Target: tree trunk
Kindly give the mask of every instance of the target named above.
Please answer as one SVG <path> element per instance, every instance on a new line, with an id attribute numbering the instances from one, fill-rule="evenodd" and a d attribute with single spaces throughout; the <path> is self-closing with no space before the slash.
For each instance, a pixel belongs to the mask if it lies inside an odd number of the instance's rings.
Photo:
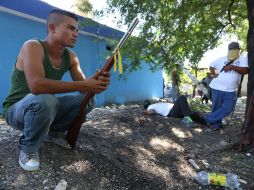
<path id="1" fill-rule="evenodd" d="M 179 94 L 179 75 L 176 70 L 172 70 L 171 72 L 172 86 L 173 87 L 176 89 L 177 93 L 177 98 Z"/>
<path id="2" fill-rule="evenodd" d="M 195 97 L 197 85 L 195 83 L 193 86 L 192 97 L 194 98 Z M 194 68 L 194 75 L 197 79 L 198 68 L 196 65 Z"/>
<path id="3" fill-rule="evenodd" d="M 253 78 L 254 74 L 254 27 L 254 1 L 252 0 L 246 0 L 248 15 L 249 27 L 247 37 L 247 42 L 248 60 L 249 70 L 247 88 L 247 98 L 245 114 L 245 119 L 244 124 L 242 128 L 242 135 L 239 149 L 240 151 L 244 151 L 244 150 L 248 145 L 251 146 L 254 144 L 254 127 L 252 119 L 253 112 L 253 108 L 250 105 L 251 95 L 252 97 L 254 86 L 254 82 Z M 251 108 L 250 110 L 248 109 Z"/>
<path id="4" fill-rule="evenodd" d="M 254 77 L 253 79 L 254 73 L 254 1 L 252 0 L 246 0 L 247 5 L 248 15 L 249 27 L 247 37 L 247 42 L 248 60 L 249 70 L 247 88 L 247 99 L 245 117 L 246 117 L 251 95 L 252 95 L 254 87 Z"/>

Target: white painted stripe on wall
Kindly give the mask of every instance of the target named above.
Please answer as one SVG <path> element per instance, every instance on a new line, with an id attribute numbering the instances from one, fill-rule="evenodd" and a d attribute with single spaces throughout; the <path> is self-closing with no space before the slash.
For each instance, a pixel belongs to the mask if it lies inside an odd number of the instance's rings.
<path id="1" fill-rule="evenodd" d="M 0 6 L 0 12 L 4 12 L 17 16 L 27 19 L 35 21 L 41 23 L 46 24 L 46 20 L 27 14 L 14 10 L 6 8 L 7 7 Z M 79 31 L 80 34 L 90 36 L 101 39 L 106 39 L 110 40 L 109 38 L 101 37 L 103 36 L 98 36 L 95 34 L 87 32 L 80 30 Z"/>
<path id="2" fill-rule="evenodd" d="M 42 18 L 35 17 L 31 15 L 26 14 L 21 12 L 18 12 L 18 11 L 6 8 L 7 7 L 0 6 L 0 11 L 3 12 L 4 12 L 17 16 L 31 20 L 45 24 L 46 24 L 46 20 L 44 19 L 40 19 Z"/>

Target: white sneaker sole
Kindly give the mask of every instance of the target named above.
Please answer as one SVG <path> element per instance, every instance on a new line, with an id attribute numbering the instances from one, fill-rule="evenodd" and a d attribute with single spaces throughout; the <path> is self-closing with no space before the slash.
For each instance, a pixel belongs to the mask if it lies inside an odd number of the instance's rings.
<path id="1" fill-rule="evenodd" d="M 24 170 L 29 171 L 34 171 L 38 170 L 39 166 L 39 165 L 34 167 L 30 167 L 25 165 L 25 163 L 24 165 L 20 159 L 19 160 L 19 164 Z"/>

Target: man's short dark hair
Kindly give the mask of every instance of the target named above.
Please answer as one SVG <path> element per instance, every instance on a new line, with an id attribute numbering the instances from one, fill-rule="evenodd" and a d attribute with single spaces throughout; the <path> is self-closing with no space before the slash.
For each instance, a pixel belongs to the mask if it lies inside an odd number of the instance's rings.
<path id="1" fill-rule="evenodd" d="M 47 21 L 47 25 L 53 18 L 52 14 L 53 15 L 62 15 L 70 17 L 76 20 L 77 22 L 78 20 L 78 18 L 76 14 L 65 10 L 59 9 L 53 9 L 49 14 Z M 58 22 L 57 20 L 56 22 Z"/>
<path id="2" fill-rule="evenodd" d="M 145 100 L 143 103 L 144 108 L 147 109 L 150 104 L 151 106 L 152 102 L 149 100 Z"/>
<path id="3" fill-rule="evenodd" d="M 76 20 L 77 22 L 78 20 L 78 18 L 76 14 L 65 10 L 59 9 L 54 9 L 48 14 L 50 15 L 54 13 L 67 16 L 72 18 Z"/>

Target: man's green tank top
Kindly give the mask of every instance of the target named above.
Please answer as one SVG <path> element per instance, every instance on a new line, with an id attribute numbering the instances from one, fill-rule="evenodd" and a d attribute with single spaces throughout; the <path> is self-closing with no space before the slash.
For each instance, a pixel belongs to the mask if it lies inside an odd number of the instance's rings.
<path id="1" fill-rule="evenodd" d="M 5 113 L 11 105 L 12 105 L 23 98 L 28 94 L 31 93 L 29 88 L 28 85 L 24 72 L 16 68 L 16 62 L 15 64 L 12 71 L 11 78 L 11 86 L 8 95 L 3 104 L 3 113 Z M 70 59 L 68 49 L 64 49 L 63 55 L 62 56 L 62 60 L 61 67 L 57 69 L 53 67 L 50 61 L 49 56 L 47 50 L 43 44 L 42 41 L 38 40 L 43 47 L 44 51 L 44 58 L 43 62 L 45 73 L 45 77 L 49 79 L 57 80 L 61 80 L 61 79 L 65 72 L 69 70 L 70 64 Z"/>

